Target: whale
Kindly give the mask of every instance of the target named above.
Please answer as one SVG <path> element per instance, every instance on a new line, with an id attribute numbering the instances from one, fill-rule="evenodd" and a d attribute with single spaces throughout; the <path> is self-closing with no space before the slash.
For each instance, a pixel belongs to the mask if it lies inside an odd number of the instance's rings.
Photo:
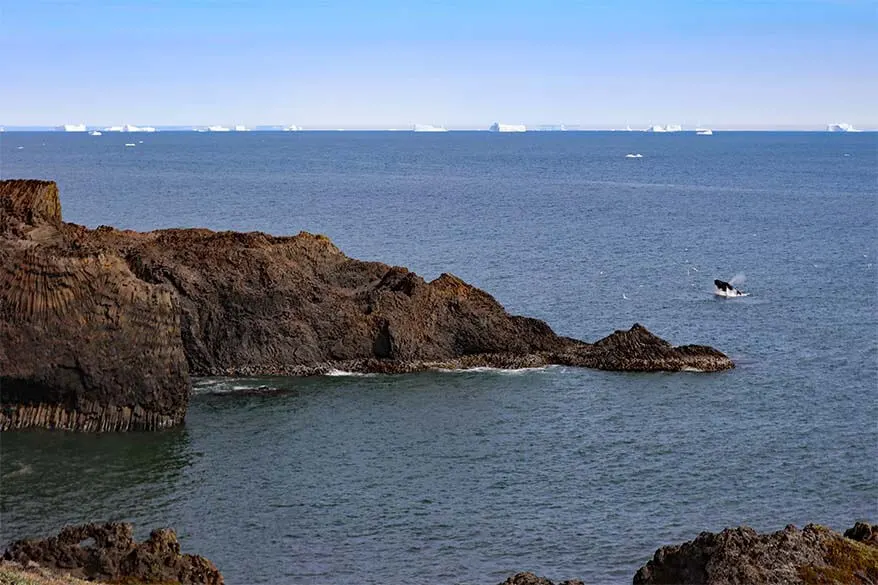
<path id="1" fill-rule="evenodd" d="M 717 296 L 725 298 L 743 297 L 749 295 L 749 293 L 742 292 L 729 283 L 718 279 L 714 280 L 715 287 L 714 294 Z"/>

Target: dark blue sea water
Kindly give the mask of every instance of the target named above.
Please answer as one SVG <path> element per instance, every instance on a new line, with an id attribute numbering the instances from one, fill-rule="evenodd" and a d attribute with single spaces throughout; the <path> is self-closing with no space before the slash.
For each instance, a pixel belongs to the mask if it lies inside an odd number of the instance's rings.
<path id="1" fill-rule="evenodd" d="M 92 136 L 57 133 L 0 134 L 0 176 L 56 179 L 66 221 L 138 229 L 191 226 L 290 234 L 303 230 L 327 234 L 350 256 L 408 266 L 430 279 L 449 271 L 489 291 L 512 312 L 543 318 L 562 334 L 593 340 L 638 321 L 673 343 L 708 343 L 733 356 L 739 367 L 720 374 L 623 374 L 561 368 L 516 372 L 429 373 L 410 376 L 198 381 L 185 428 L 151 434 L 88 435 L 41 432 L 4 433 L 0 439 L 0 538 L 45 535 L 70 522 L 110 519 L 134 520 L 143 532 L 160 524 L 177 527 L 186 549 L 214 559 L 231 584 L 497 583 L 518 569 L 594 583 L 625 583 L 659 546 L 743 523 L 765 531 L 814 521 L 842 530 L 858 519 L 878 519 L 878 134 L 718 133 L 711 137 L 633 133 L 282 133 L 208 134 L 170 133 Z M 750 298 L 720 301 L 711 295 L 713 278 L 729 279 L 742 272 Z M 270 396 L 250 396 L 239 389 L 266 384 L 283 390 Z"/>

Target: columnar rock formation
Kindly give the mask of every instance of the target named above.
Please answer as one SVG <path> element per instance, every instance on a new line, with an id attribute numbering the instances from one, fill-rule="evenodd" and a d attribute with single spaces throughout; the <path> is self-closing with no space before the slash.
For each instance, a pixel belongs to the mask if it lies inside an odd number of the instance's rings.
<path id="1" fill-rule="evenodd" d="M 185 367 L 177 306 L 172 291 L 146 283 L 134 275 L 122 258 L 110 251 L 85 249 L 67 236 L 72 227 L 62 223 L 56 184 L 36 181 L 5 181 L 0 184 L 0 380 L 0 429 L 36 426 L 88 430 L 154 429 L 181 423 L 188 401 L 189 378 Z"/>
<path id="2" fill-rule="evenodd" d="M 524 367 L 557 364 L 627 371 L 686 370 L 717 371 L 734 366 L 724 354 L 705 346 L 673 347 L 638 325 L 592 344 L 558 336 L 543 321 L 510 315 L 488 294 L 446 273 L 430 283 L 404 268 L 349 259 L 325 237 L 304 233 L 291 237 L 275 237 L 261 233 L 215 232 L 203 229 L 172 229 L 140 234 L 102 226 L 94 230 L 62 222 L 57 185 L 42 181 L 1 181 L 0 186 L 0 328 L 0 429 L 40 426 L 88 430 L 154 429 L 180 423 L 186 410 L 190 375 L 309 375 L 336 369 L 393 373 L 440 367 Z"/>

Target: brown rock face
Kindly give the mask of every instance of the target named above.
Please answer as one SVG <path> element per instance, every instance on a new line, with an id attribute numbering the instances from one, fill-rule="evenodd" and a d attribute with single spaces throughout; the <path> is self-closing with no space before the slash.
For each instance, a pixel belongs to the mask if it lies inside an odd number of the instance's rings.
<path id="1" fill-rule="evenodd" d="M 791 525 L 778 532 L 761 535 L 746 527 L 725 530 L 718 534 L 704 532 L 693 541 L 679 545 L 662 547 L 647 564 L 639 569 L 634 578 L 634 585 L 652 585 L 685 583 L 693 585 L 747 584 L 752 585 L 786 584 L 793 585 L 828 584 L 878 585 L 878 547 L 872 537 L 876 529 L 868 524 L 858 523 L 856 527 L 846 532 L 844 536 L 821 526 L 809 524 L 802 531 Z M 849 533 L 863 538 L 863 542 L 847 537 Z"/>
<path id="2" fill-rule="evenodd" d="M 56 184 L 42 181 L 0 181 L 0 399 L 0 429 L 42 426 L 90 430 L 156 428 L 180 423 L 186 409 L 190 375 L 303 375 L 323 373 L 331 369 L 393 373 L 441 367 L 529 367 L 556 364 L 628 371 L 687 370 L 715 371 L 734 367 L 728 357 L 706 346 L 673 347 L 638 325 L 592 344 L 558 336 L 542 321 L 508 314 L 493 297 L 446 273 L 430 283 L 404 268 L 349 259 L 326 238 L 305 233 L 292 237 L 190 229 L 140 233 L 103 227 L 93 230 L 62 222 Z"/>
<path id="3" fill-rule="evenodd" d="M 32 562 L 42 567 L 69 574 L 73 577 L 117 582 L 156 583 L 179 583 L 183 585 L 223 585 L 223 577 L 213 563 L 203 557 L 180 553 L 180 547 L 175 532 L 170 529 L 158 529 L 153 531 L 148 540 L 138 543 L 133 541 L 131 524 L 107 523 L 65 527 L 57 536 L 42 540 L 22 540 L 11 543 L 5 552 L 4 559 L 26 565 Z"/>
<path id="4" fill-rule="evenodd" d="M 188 401 L 189 379 L 182 346 L 177 305 L 170 289 L 149 284 L 136 277 L 123 259 L 110 251 L 82 249 L 66 237 L 67 227 L 60 220 L 60 208 L 55 183 L 32 181 L 5 181 L 0 184 L 0 230 L 0 352 L 0 429 L 40 426 L 88 430 L 154 429 L 181 423 Z"/>

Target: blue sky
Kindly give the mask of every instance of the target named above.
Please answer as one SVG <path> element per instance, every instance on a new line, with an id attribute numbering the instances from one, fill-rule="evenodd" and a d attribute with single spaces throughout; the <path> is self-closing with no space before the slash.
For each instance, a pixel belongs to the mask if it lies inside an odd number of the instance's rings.
<path id="1" fill-rule="evenodd" d="M 530 125 L 560 123 L 590 127 L 643 127 L 649 124 L 709 125 L 720 128 L 821 127 L 830 122 L 849 122 L 863 128 L 878 128 L 878 0 L 722 1 L 458 1 L 379 0 L 369 1 L 88 1 L 0 0 L 0 124 L 8 126 L 83 122 L 91 125 L 296 124 L 308 127 L 405 127 L 416 122 L 482 129 L 496 120 Z"/>

